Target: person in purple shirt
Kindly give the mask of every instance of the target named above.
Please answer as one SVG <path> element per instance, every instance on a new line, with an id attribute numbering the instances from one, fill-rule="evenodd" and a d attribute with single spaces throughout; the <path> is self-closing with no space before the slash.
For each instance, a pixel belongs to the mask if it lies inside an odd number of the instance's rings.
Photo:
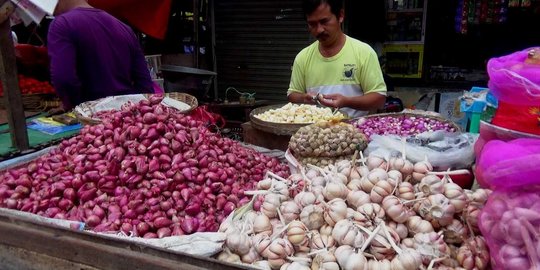
<path id="1" fill-rule="evenodd" d="M 144 55 L 134 32 L 128 26 L 104 11 L 94 8 L 85 0 L 59 0 L 54 13 L 55 17 L 50 26 L 48 34 L 48 51 L 51 62 L 51 76 L 53 85 L 63 104 L 66 111 L 83 102 L 110 96 L 141 93 L 153 93 L 153 85 Z"/>

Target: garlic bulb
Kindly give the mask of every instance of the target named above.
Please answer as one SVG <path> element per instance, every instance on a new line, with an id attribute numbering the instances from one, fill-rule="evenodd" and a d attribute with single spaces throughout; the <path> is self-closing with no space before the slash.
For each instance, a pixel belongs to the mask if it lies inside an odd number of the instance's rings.
<path id="1" fill-rule="evenodd" d="M 392 270 L 391 262 L 389 260 L 385 259 L 383 260 L 368 260 L 365 270 Z"/>
<path id="2" fill-rule="evenodd" d="M 461 213 L 463 210 L 467 205 L 467 198 L 462 188 L 458 185 L 454 183 L 448 183 L 444 185 L 444 195 L 449 199 L 451 204 L 454 206 L 456 214 L 457 213 Z"/>
<path id="3" fill-rule="evenodd" d="M 333 226 L 327 225 L 329 224 L 324 224 L 324 225 L 320 227 L 319 232 L 320 234 L 325 235 L 331 235 L 333 230 Z"/>
<path id="4" fill-rule="evenodd" d="M 387 216 L 396 222 L 400 223 L 404 223 L 412 214 L 408 211 L 410 210 L 406 209 L 398 198 L 394 196 L 389 196 L 384 198 L 382 202 L 382 206 Z"/>
<path id="5" fill-rule="evenodd" d="M 366 239 L 364 235 L 354 223 L 349 220 L 345 219 L 336 223 L 332 232 L 332 236 L 336 241 L 340 245 L 348 245 L 356 248 L 360 248 L 364 243 Z"/>
<path id="6" fill-rule="evenodd" d="M 270 235 L 272 234 L 272 225 L 269 218 L 265 215 L 261 213 L 255 218 L 253 225 L 253 231 L 255 234 L 264 233 Z"/>
<path id="7" fill-rule="evenodd" d="M 472 194 L 472 201 L 479 204 L 484 205 L 486 202 L 489 196 L 489 195 L 493 192 L 487 189 L 476 189 Z"/>
<path id="8" fill-rule="evenodd" d="M 353 178 L 355 179 L 351 179 L 347 185 L 347 188 L 352 191 L 357 191 L 362 189 L 361 185 L 362 181 L 360 177 L 360 179 Z"/>
<path id="9" fill-rule="evenodd" d="M 419 233 L 427 233 L 435 231 L 431 223 L 425 220 L 418 216 L 413 216 L 408 219 L 406 224 L 409 231 L 409 236 L 413 236 Z"/>
<path id="10" fill-rule="evenodd" d="M 468 237 L 468 230 L 466 226 L 461 222 L 458 220 L 454 219 L 451 224 L 450 224 L 443 228 L 445 242 L 449 243 L 450 244 L 460 244 L 464 242 L 462 241 Z"/>
<path id="11" fill-rule="evenodd" d="M 315 251 L 334 247 L 336 245 L 335 240 L 331 235 L 322 234 L 315 230 L 310 233 L 312 233 L 311 242 L 310 246 L 312 250 L 312 252 Z"/>
<path id="12" fill-rule="evenodd" d="M 455 211 L 455 208 L 445 196 L 441 194 L 437 194 L 433 195 L 430 195 L 427 199 L 422 201 L 419 211 L 420 215 L 426 220 L 431 222 L 433 226 L 437 228 L 448 225 L 452 222 Z"/>
<path id="13" fill-rule="evenodd" d="M 365 204 L 370 203 L 370 195 L 361 190 L 358 190 L 354 191 L 350 191 L 348 195 L 346 200 L 348 204 L 352 207 L 356 209 L 362 205 Z"/>
<path id="14" fill-rule="evenodd" d="M 265 178 L 257 183 L 257 190 L 269 190 L 271 187 L 272 183 L 272 179 L 268 178 Z"/>
<path id="15" fill-rule="evenodd" d="M 397 185 L 403 181 L 403 178 L 402 173 L 396 170 L 391 170 L 386 174 L 388 174 L 388 178 L 387 181 L 389 181 L 393 186 Z"/>
<path id="16" fill-rule="evenodd" d="M 377 234 L 370 244 L 369 253 L 375 256 L 377 260 L 391 260 L 395 257 L 396 252 L 392 247 L 390 243 L 386 237 L 383 230 L 379 230 Z M 399 243 L 400 239 L 396 232 L 392 229 L 387 227 L 389 233 L 395 243 Z"/>
<path id="17" fill-rule="evenodd" d="M 414 167 L 412 163 L 410 161 L 406 160 L 405 161 L 403 167 L 399 170 L 402 174 L 405 179 L 407 179 L 411 178 L 412 172 L 413 174 Z"/>
<path id="18" fill-rule="evenodd" d="M 284 220 L 283 221 L 287 224 L 292 221 L 297 219 L 299 217 L 301 210 L 297 203 L 293 201 L 286 201 L 281 204 L 280 209 L 282 215 Z"/>
<path id="19" fill-rule="evenodd" d="M 267 217 L 272 218 L 277 217 L 277 210 L 281 204 L 281 200 L 279 195 L 275 194 L 267 194 L 261 207 L 261 212 L 267 216 Z"/>
<path id="20" fill-rule="evenodd" d="M 299 246 L 305 245 L 309 240 L 307 236 L 308 231 L 306 227 L 302 222 L 298 221 L 295 220 L 288 224 L 287 233 L 287 238 L 292 245 Z"/>
<path id="21" fill-rule="evenodd" d="M 311 270 L 311 269 L 308 264 L 309 263 L 305 263 L 294 261 L 296 262 L 289 263 L 285 263 L 285 264 L 281 266 L 280 270 Z"/>
<path id="22" fill-rule="evenodd" d="M 466 220 L 472 228 L 475 234 L 480 232 L 478 225 L 478 222 L 481 209 L 481 206 L 474 204 L 470 203 L 463 212 Z"/>
<path id="23" fill-rule="evenodd" d="M 407 237 L 408 235 L 408 229 L 405 224 L 401 223 L 398 223 L 393 221 L 389 221 L 387 224 L 388 227 L 393 229 L 398 235 L 401 238 L 399 239 L 403 239 Z"/>
<path id="24" fill-rule="evenodd" d="M 259 253 L 258 252 L 256 247 L 252 245 L 248 253 L 244 254 L 241 258 L 242 262 L 250 264 L 261 259 L 261 257 Z"/>
<path id="25" fill-rule="evenodd" d="M 437 258 L 446 256 L 450 254 L 450 249 L 443 239 L 442 235 L 434 232 L 428 233 L 419 233 L 414 236 L 415 244 L 415 249 L 419 251 L 422 257 L 423 264 L 429 264 L 433 257 Z"/>
<path id="26" fill-rule="evenodd" d="M 477 236 L 467 240 L 465 244 L 461 246 L 458 250 L 456 259 L 464 269 L 476 269 L 480 270 L 487 269 L 490 259 L 488 248 L 486 242 L 482 236 Z"/>
<path id="27" fill-rule="evenodd" d="M 340 270 L 340 268 L 337 262 L 337 260 L 335 256 L 332 252 L 327 251 L 327 252 L 318 253 L 313 260 L 311 268 L 313 270 Z"/>
<path id="28" fill-rule="evenodd" d="M 305 207 L 304 207 L 300 215 L 300 219 L 306 226 L 309 230 L 316 230 L 320 228 L 324 223 L 325 225 L 324 216 L 324 211 L 322 207 L 318 205 L 309 205 Z"/>
<path id="29" fill-rule="evenodd" d="M 444 191 L 444 183 L 438 176 L 434 175 L 428 175 L 422 179 L 418 187 L 420 191 L 424 193 L 426 196 L 431 195 L 438 194 L 442 194 Z"/>
<path id="30" fill-rule="evenodd" d="M 370 200 L 375 203 L 381 203 L 385 197 L 390 195 L 393 191 L 395 186 L 394 186 L 387 181 L 380 181 L 375 184 L 370 193 Z"/>
<path id="31" fill-rule="evenodd" d="M 323 193 L 324 198 L 329 201 L 332 200 L 336 198 L 346 199 L 347 196 L 349 192 L 349 190 L 343 183 L 337 182 L 328 182 L 324 188 Z"/>
<path id="32" fill-rule="evenodd" d="M 263 255 L 268 261 L 272 269 L 277 269 L 283 265 L 286 261 L 285 260 L 288 256 L 292 256 L 294 253 L 294 249 L 289 241 L 281 238 L 276 238 L 278 239 L 273 240 L 269 246 L 268 245 L 267 251 Z"/>
<path id="33" fill-rule="evenodd" d="M 499 256 L 501 264 L 501 267 L 505 267 L 509 269 L 530 269 L 530 262 L 528 257 L 526 253 L 518 247 L 508 244 L 503 245 L 499 251 Z"/>
<path id="34" fill-rule="evenodd" d="M 313 192 L 304 191 L 299 193 L 294 197 L 294 201 L 302 208 L 303 208 L 308 205 L 314 204 L 316 200 L 315 194 L 311 193 Z"/>
<path id="35" fill-rule="evenodd" d="M 364 255 L 356 252 L 353 247 L 344 245 L 337 248 L 335 252 L 335 256 L 339 265 L 340 265 L 342 270 L 364 270 L 367 264 L 367 261 Z"/>
<path id="36" fill-rule="evenodd" d="M 251 242 L 252 246 L 254 246 L 257 251 L 261 256 L 265 256 L 268 248 L 272 242 L 269 236 L 265 234 L 257 234 L 251 238 Z"/>
<path id="37" fill-rule="evenodd" d="M 390 158 L 389 162 L 388 162 L 390 170 L 395 170 L 400 171 L 405 165 L 406 159 L 404 159 L 401 157 L 393 157 L 391 158 Z"/>
<path id="38" fill-rule="evenodd" d="M 378 168 L 377 168 L 373 170 L 367 175 L 367 176 L 361 179 L 361 184 L 362 190 L 366 192 L 367 193 L 371 192 L 372 189 L 378 181 L 385 181 L 388 179 L 388 175 L 386 171 L 382 169 Z"/>
<path id="39" fill-rule="evenodd" d="M 384 218 L 385 214 L 384 210 L 381 206 L 381 205 L 374 203 L 368 203 L 370 204 L 365 204 L 359 207 L 357 211 L 361 214 L 365 216 L 367 219 L 372 221 L 378 225 L 378 221 L 380 221 Z"/>
<path id="40" fill-rule="evenodd" d="M 347 214 L 347 205 L 344 200 L 340 198 L 336 198 L 328 202 L 326 208 L 325 206 L 324 218 L 327 224 L 331 226 L 333 226 L 339 221 L 346 218 Z"/>
<path id="41" fill-rule="evenodd" d="M 247 254 L 250 250 L 251 246 L 251 241 L 249 241 L 249 236 L 245 233 L 241 232 L 237 230 L 233 232 L 228 234 L 226 239 L 225 244 L 231 251 L 239 255 L 243 255 Z"/>
<path id="42" fill-rule="evenodd" d="M 375 156 L 371 155 L 367 158 L 367 162 L 366 163 L 369 170 L 371 171 L 377 168 L 386 168 L 387 165 L 385 160 L 382 158 L 380 158 Z"/>
<path id="43" fill-rule="evenodd" d="M 421 161 L 414 164 L 412 176 L 414 183 L 418 183 L 419 182 L 425 177 L 427 173 L 433 171 L 433 168 L 431 164 L 426 160 L 425 161 Z"/>
<path id="44" fill-rule="evenodd" d="M 414 270 L 419 269 L 422 264 L 422 259 L 420 253 L 413 249 L 409 248 L 406 248 L 402 249 L 402 253 L 392 259 L 391 264 L 391 269 L 394 270 Z"/>
<path id="45" fill-rule="evenodd" d="M 232 263 L 240 263 L 242 262 L 239 255 L 232 253 L 226 246 L 222 252 L 218 254 L 217 258 L 218 260 L 227 262 Z"/>
<path id="46" fill-rule="evenodd" d="M 399 184 L 397 189 L 396 191 L 397 197 L 398 197 L 404 200 L 414 200 L 415 198 L 415 193 L 414 188 L 412 184 L 408 182 L 403 182 Z"/>

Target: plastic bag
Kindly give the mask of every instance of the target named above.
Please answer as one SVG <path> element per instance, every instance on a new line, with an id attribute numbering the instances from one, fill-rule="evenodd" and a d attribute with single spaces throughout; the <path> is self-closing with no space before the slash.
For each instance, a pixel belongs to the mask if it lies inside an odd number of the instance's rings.
<path id="1" fill-rule="evenodd" d="M 540 185 L 533 185 L 520 188 L 499 188 L 490 195 L 486 204 L 479 216 L 479 226 L 482 233 L 486 240 L 490 250 L 491 263 L 493 270 L 504 269 L 540 269 L 540 238 L 538 238 L 540 223 Z M 540 182 L 538 176 L 535 181 Z"/>
<path id="2" fill-rule="evenodd" d="M 406 141 L 403 145 L 401 137 L 393 135 L 388 136 L 372 135 L 370 144 L 366 150 L 366 155 L 374 155 L 388 160 L 391 157 L 395 156 L 405 150 L 406 158 L 414 163 L 424 160 L 426 156 L 430 163 L 439 170 L 445 170 L 449 168 L 456 169 L 460 169 L 469 168 L 475 160 L 474 151 L 474 144 L 478 136 L 477 134 L 461 133 L 452 133 L 440 130 L 440 131 L 422 133 L 416 136 L 407 137 Z"/>
<path id="3" fill-rule="evenodd" d="M 536 63 L 532 63 L 526 60 L 530 59 L 529 54 L 534 49 L 530 48 L 505 56 L 497 58 L 493 58 L 488 61 L 487 68 L 490 80 L 488 85 L 494 96 L 500 101 L 516 105 L 529 106 L 540 105 L 540 76 L 537 75 L 540 73 L 540 65 Z"/>
<path id="4" fill-rule="evenodd" d="M 493 140 L 486 143 L 478 159 L 476 170 L 476 176 L 478 181 L 481 186 L 493 189 L 502 188 L 508 188 L 532 185 L 536 184 L 540 186 L 540 139 L 521 138 L 508 142 L 497 140 Z"/>

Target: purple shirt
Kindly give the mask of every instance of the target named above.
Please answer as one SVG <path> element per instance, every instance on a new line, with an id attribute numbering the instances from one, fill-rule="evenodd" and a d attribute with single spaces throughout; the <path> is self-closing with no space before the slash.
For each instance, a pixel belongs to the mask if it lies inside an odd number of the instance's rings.
<path id="1" fill-rule="evenodd" d="M 50 26 L 48 36 L 48 50 L 51 61 L 51 70 L 52 82 L 66 109 L 70 109 L 83 102 L 108 96 L 141 93 L 153 93 L 153 86 L 144 56 L 134 32 L 126 25 L 102 10 L 91 8 L 76 8 L 55 18 Z"/>

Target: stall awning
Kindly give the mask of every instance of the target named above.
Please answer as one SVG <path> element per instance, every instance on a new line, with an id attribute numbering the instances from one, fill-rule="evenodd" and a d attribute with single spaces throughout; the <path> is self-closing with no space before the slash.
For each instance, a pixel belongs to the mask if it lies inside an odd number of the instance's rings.
<path id="1" fill-rule="evenodd" d="M 95 7 L 106 11 L 116 17 L 127 22 L 138 30 L 152 37 L 160 39 L 164 39 L 167 29 L 170 13 L 172 1 L 170 0 L 89 0 L 90 4 Z"/>

